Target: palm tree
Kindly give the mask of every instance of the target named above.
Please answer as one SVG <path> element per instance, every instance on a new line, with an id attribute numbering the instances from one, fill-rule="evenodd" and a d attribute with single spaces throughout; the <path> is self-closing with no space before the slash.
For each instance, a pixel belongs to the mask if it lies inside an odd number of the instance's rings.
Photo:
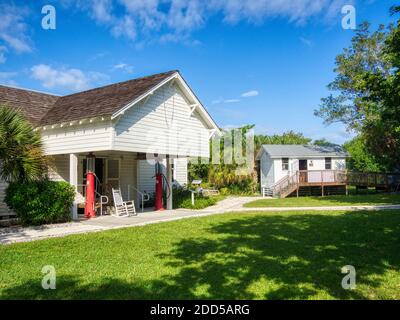
<path id="1" fill-rule="evenodd" d="M 0 105 L 0 176 L 2 180 L 9 182 L 24 182 L 43 179 L 46 169 L 46 158 L 43 151 L 40 133 L 34 131 L 33 126 L 26 120 L 19 110 L 12 109 L 4 105 Z"/>

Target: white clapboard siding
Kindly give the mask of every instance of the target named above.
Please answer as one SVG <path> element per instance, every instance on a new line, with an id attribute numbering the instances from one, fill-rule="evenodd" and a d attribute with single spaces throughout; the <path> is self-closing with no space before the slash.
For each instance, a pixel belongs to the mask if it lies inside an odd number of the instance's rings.
<path id="1" fill-rule="evenodd" d="M 124 156 L 120 161 L 120 186 L 122 194 L 124 200 L 133 200 L 137 199 L 137 196 L 135 188 L 137 183 L 136 178 L 136 170 L 137 172 L 136 163 L 136 158 L 132 155 L 130 156 Z"/>
<path id="2" fill-rule="evenodd" d="M 183 156 L 194 156 L 209 157 L 209 130 L 195 110 L 192 114 L 190 105 L 179 88 L 176 86 L 165 85 L 157 90 L 143 103 L 139 103 L 127 111 L 115 124 L 113 148 L 116 150 L 150 153 L 169 154 Z"/>
<path id="3" fill-rule="evenodd" d="M 274 165 L 274 160 L 272 159 L 264 152 L 262 155 L 260 163 L 260 184 L 261 188 L 264 187 L 269 187 L 273 185 L 276 182 L 274 176 L 275 178 Z"/>
<path id="4" fill-rule="evenodd" d="M 70 182 L 69 175 L 69 155 L 55 155 L 51 157 L 51 164 L 49 168 L 49 179 L 55 181 L 63 181 Z M 79 186 L 76 193 L 75 200 L 78 203 L 84 203 L 85 200 L 81 193 L 83 188 L 82 186 Z M 80 168 L 82 168 L 82 162 L 80 158 L 78 161 L 78 173 Z M 82 178 L 78 174 L 78 184 L 82 184 L 83 182 Z"/>
<path id="5" fill-rule="evenodd" d="M 8 185 L 6 182 L 0 180 L 0 219 L 1 221 L 1 216 L 7 216 L 14 215 L 13 211 L 10 209 L 8 207 L 4 201 L 5 195 L 5 191 Z"/>
<path id="6" fill-rule="evenodd" d="M 155 166 L 154 161 L 141 160 L 137 160 L 137 189 L 142 192 L 152 193 L 155 192 Z M 164 173 L 165 171 L 164 165 L 162 168 Z"/>
<path id="7" fill-rule="evenodd" d="M 137 163 L 137 177 L 138 189 L 143 192 L 144 191 L 151 193 L 155 192 L 155 177 L 154 179 L 155 171 L 155 166 L 154 161 L 138 160 Z M 181 186 L 187 185 L 188 177 L 187 165 L 188 161 L 187 158 L 179 158 L 174 160 L 174 177 L 175 183 Z M 163 160 L 162 165 L 162 169 L 164 174 L 166 174 L 166 160 Z"/>
<path id="8" fill-rule="evenodd" d="M 50 180 L 57 181 L 65 181 L 69 182 L 69 156 L 65 155 L 56 155 L 58 156 L 53 156 L 51 159 L 51 163 L 49 169 L 49 176 Z"/>
<path id="9" fill-rule="evenodd" d="M 181 186 L 187 185 L 188 181 L 188 162 L 187 158 L 176 158 L 178 159 L 174 159 L 174 179 L 177 184 Z"/>
<path id="10" fill-rule="evenodd" d="M 67 126 L 44 130 L 41 131 L 42 139 L 46 153 L 50 155 L 75 153 L 105 150 L 109 150 L 111 145 L 111 137 L 112 130 L 110 121 L 97 121 L 99 122 L 88 123 L 84 123 L 80 125 Z"/>

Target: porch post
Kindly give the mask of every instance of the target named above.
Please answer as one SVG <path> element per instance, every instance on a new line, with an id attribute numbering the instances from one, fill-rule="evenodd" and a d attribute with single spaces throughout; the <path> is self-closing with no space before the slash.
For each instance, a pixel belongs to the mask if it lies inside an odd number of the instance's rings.
<path id="1" fill-rule="evenodd" d="M 78 173 L 78 158 L 76 154 L 70 154 L 69 157 L 69 180 L 70 184 L 74 187 L 76 192 L 77 192 L 78 177 L 77 171 Z M 75 220 L 78 219 L 77 204 L 75 198 L 71 209 L 72 220 L 73 219 Z"/>
<path id="2" fill-rule="evenodd" d="M 170 195 L 168 199 L 167 197 L 167 210 L 172 210 L 173 208 L 173 197 L 172 178 L 172 166 L 173 158 L 172 158 L 169 156 L 168 155 L 166 160 L 167 164 L 166 172 L 167 176 L 167 181 L 170 188 Z"/>

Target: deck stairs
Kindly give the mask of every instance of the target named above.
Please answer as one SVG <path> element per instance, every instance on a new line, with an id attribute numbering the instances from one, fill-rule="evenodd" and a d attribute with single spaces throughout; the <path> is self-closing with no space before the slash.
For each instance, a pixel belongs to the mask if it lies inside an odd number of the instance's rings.
<path id="1" fill-rule="evenodd" d="M 296 173 L 289 175 L 286 176 L 281 179 L 273 185 L 269 187 L 263 187 L 262 192 L 263 196 L 265 197 L 269 197 L 284 198 L 288 196 L 299 189 L 298 176 L 296 171 Z"/>

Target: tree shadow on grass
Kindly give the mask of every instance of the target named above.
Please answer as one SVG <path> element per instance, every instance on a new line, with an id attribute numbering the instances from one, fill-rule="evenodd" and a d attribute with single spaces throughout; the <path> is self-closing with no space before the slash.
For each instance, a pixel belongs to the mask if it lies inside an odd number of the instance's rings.
<path id="1" fill-rule="evenodd" d="M 376 291 L 382 284 L 382 276 L 388 269 L 399 273 L 400 259 L 400 213 L 395 211 L 379 212 L 351 212 L 339 215 L 319 214 L 248 214 L 231 216 L 226 215 L 215 222 L 210 218 L 205 226 L 203 219 L 193 220 L 193 226 L 200 225 L 208 232 L 174 242 L 169 252 L 159 255 L 164 268 L 172 268 L 176 273 L 144 281 L 137 279 L 111 278 L 101 279 L 100 283 L 85 283 L 83 279 L 71 277 L 57 277 L 57 290 L 43 290 L 40 286 L 40 279 L 3 290 L 2 298 L 11 299 L 27 298 L 32 299 L 221 299 L 297 299 L 320 298 L 355 299 L 380 298 Z M 352 265 L 356 268 L 358 290 L 344 290 L 341 286 L 342 277 L 341 268 L 346 265 Z M 369 289 L 359 290 L 360 285 Z"/>
<path id="2" fill-rule="evenodd" d="M 174 283 L 190 283 L 190 288 L 207 287 L 207 291 L 201 298 L 221 298 L 306 299 L 322 292 L 327 297 L 343 299 L 347 298 L 364 299 L 369 297 L 359 290 L 342 290 L 341 281 L 344 276 L 341 272 L 341 268 L 346 265 L 353 265 L 357 272 L 357 283 L 376 288 L 381 284 L 376 277 L 372 279 L 371 275 L 381 276 L 388 268 L 399 271 L 400 257 L 398 250 L 400 242 L 400 215 L 393 212 L 353 212 L 343 215 L 321 215 L 317 214 L 301 215 L 255 215 L 232 220 L 213 226 L 210 231 L 221 235 L 217 241 L 206 239 L 189 239 L 181 241 L 170 254 L 177 260 L 172 266 L 186 265 L 174 279 Z"/>

